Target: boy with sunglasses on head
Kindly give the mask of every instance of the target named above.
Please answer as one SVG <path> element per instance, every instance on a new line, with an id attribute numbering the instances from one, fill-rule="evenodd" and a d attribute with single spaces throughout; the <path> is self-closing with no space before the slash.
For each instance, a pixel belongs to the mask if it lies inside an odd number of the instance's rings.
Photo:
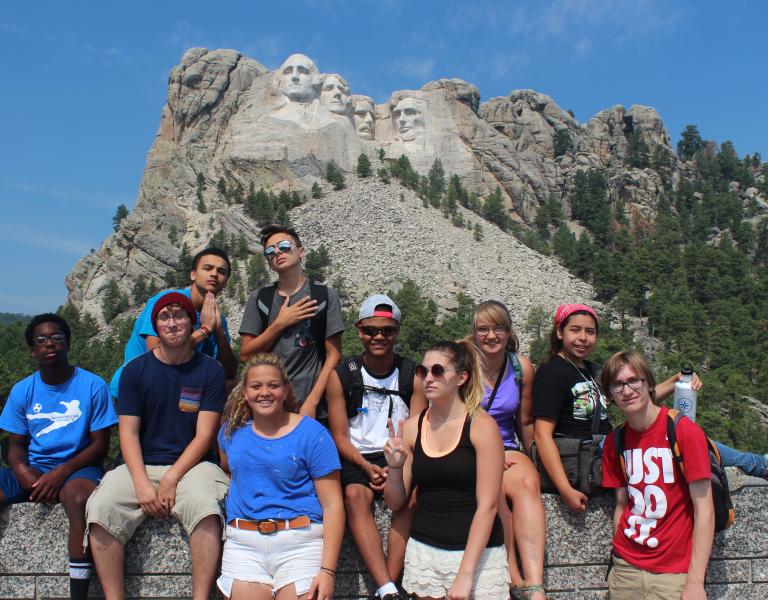
<path id="1" fill-rule="evenodd" d="M 341 359 L 341 336 L 344 329 L 339 297 L 336 291 L 322 284 L 308 281 L 301 265 L 306 253 L 294 228 L 277 225 L 270 225 L 262 229 L 260 236 L 268 266 L 278 274 L 278 281 L 251 293 L 246 303 L 239 333 L 242 337 L 240 355 L 243 363 L 259 353 L 273 352 L 283 360 L 302 415 L 324 419 L 326 411 L 323 401 L 328 377 Z"/>
<path id="2" fill-rule="evenodd" d="M 394 348 L 398 338 L 401 311 L 389 297 L 380 294 L 369 297 L 362 303 L 356 328 L 364 349 L 362 356 L 345 358 L 328 379 L 327 389 L 329 425 L 342 460 L 342 479 L 349 526 L 352 536 L 377 587 L 374 598 L 382 600 L 400 600 L 399 592 L 395 584 L 402 574 L 406 542 L 409 536 L 412 512 L 407 505 L 394 513 L 388 540 L 388 552 L 385 558 L 380 534 L 371 510 L 374 496 L 382 493 L 388 470 L 382 449 L 389 437 L 388 422 L 397 425 L 408 418 L 410 412 L 420 413 L 427 405 L 414 362 L 395 354 Z"/>
<path id="3" fill-rule="evenodd" d="M 86 530 L 85 515 L 86 502 L 104 474 L 102 464 L 109 447 L 110 429 L 117 421 L 106 383 L 96 375 L 69 363 L 68 352 L 71 334 L 67 322 L 58 315 L 48 313 L 35 316 L 25 330 L 26 340 L 39 370 L 13 386 L 0 418 L 0 427 L 9 433 L 8 461 L 11 468 L 0 469 L 0 506 L 21 502 L 52 503 L 61 502 L 69 519 L 70 595 L 72 599 L 83 600 L 87 597 L 92 566 L 90 553 L 83 548 L 83 538 Z"/>

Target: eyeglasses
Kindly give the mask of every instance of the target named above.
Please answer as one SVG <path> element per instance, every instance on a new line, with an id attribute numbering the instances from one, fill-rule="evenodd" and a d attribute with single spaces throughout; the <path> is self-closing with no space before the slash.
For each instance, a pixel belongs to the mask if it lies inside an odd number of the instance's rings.
<path id="1" fill-rule="evenodd" d="M 435 364 L 430 367 L 424 365 L 420 365 L 416 366 L 415 371 L 417 375 L 423 378 L 426 378 L 427 374 L 431 372 L 434 377 L 442 377 L 446 371 L 459 371 L 459 369 L 453 368 L 446 368 L 439 364 Z"/>
<path id="2" fill-rule="evenodd" d="M 366 336 L 372 338 L 380 334 L 386 338 L 390 338 L 398 332 L 398 327 L 394 326 L 375 327 L 373 326 L 362 326 L 358 329 Z"/>
<path id="3" fill-rule="evenodd" d="M 640 378 L 634 378 L 628 380 L 624 382 L 617 381 L 609 384 L 608 388 L 611 394 L 617 395 L 623 392 L 625 386 L 628 386 L 631 390 L 635 391 L 639 391 L 642 387 L 646 379 Z"/>
<path id="4" fill-rule="evenodd" d="M 180 311 L 172 313 L 160 313 L 157 317 L 157 322 L 165 323 L 172 319 L 173 321 L 178 322 L 183 322 L 189 319 L 189 315 L 183 311 Z"/>
<path id="5" fill-rule="evenodd" d="M 506 326 L 500 325 L 496 325 L 492 327 L 488 326 L 479 326 L 475 327 L 475 332 L 479 335 L 483 337 L 487 336 L 492 330 L 496 336 L 500 336 L 509 332 Z"/>
<path id="6" fill-rule="evenodd" d="M 295 244 L 290 240 L 281 240 L 275 244 L 265 247 L 263 252 L 266 259 L 268 261 L 272 260 L 276 254 L 278 250 L 282 253 L 288 253 L 293 249 Z"/>
<path id="7" fill-rule="evenodd" d="M 66 342 L 66 335 L 59 333 L 48 336 L 42 335 L 33 338 L 33 343 L 37 346 L 44 346 L 49 340 L 56 344 L 60 344 Z"/>

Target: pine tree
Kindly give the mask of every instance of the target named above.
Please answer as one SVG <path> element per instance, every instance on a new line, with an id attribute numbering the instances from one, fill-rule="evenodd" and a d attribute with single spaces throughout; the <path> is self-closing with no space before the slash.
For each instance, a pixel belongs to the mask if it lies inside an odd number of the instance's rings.
<path id="1" fill-rule="evenodd" d="M 362 178 L 366 178 L 370 176 L 372 172 L 371 162 L 365 153 L 361 153 L 358 158 L 356 172 L 358 176 Z"/>
<path id="2" fill-rule="evenodd" d="M 334 160 L 332 160 L 327 163 L 325 176 L 327 181 L 332 184 L 334 190 L 340 190 L 345 188 L 346 186 L 345 180 L 343 174 Z"/>
<path id="3" fill-rule="evenodd" d="M 314 198 L 318 198 L 322 197 L 323 193 L 322 187 L 318 182 L 314 182 L 311 189 L 311 197 Z"/>
<path id="4" fill-rule="evenodd" d="M 440 159 L 436 157 L 429 171 L 427 178 L 428 179 L 427 194 L 430 204 L 434 207 L 438 209 L 441 205 L 442 196 L 445 191 L 445 173 Z"/>
<path id="5" fill-rule="evenodd" d="M 678 155 L 682 160 L 687 161 L 691 159 L 704 148 L 704 142 L 695 125 L 687 125 L 685 129 L 682 133 L 681 138 L 677 145 L 677 151 Z"/>
<path id="6" fill-rule="evenodd" d="M 113 229 L 116 233 L 118 231 L 121 221 L 128 216 L 129 212 L 128 208 L 124 204 L 120 204 L 117 208 L 116 212 L 112 220 L 113 225 Z"/>
<path id="7" fill-rule="evenodd" d="M 249 289 L 256 289 L 262 287 L 268 283 L 269 279 L 269 274 L 263 254 L 254 254 L 248 262 L 247 273 L 247 281 Z"/>
<path id="8" fill-rule="evenodd" d="M 554 156 L 557 158 L 569 152 L 573 149 L 573 142 L 568 129 L 560 129 L 555 134 L 553 141 Z"/>
<path id="9" fill-rule="evenodd" d="M 479 242 L 483 240 L 484 236 L 483 231 L 481 224 L 476 222 L 474 226 L 474 239 Z"/>
<path id="10" fill-rule="evenodd" d="M 505 231 L 509 228 L 509 217 L 503 199 L 500 187 L 497 186 L 496 190 L 487 197 L 483 206 L 482 214 L 487 220 L 495 224 Z"/>
<path id="11" fill-rule="evenodd" d="M 648 145 L 645 143 L 639 130 L 636 129 L 627 135 L 628 142 L 624 161 L 628 166 L 640 169 L 644 169 L 650 166 Z"/>

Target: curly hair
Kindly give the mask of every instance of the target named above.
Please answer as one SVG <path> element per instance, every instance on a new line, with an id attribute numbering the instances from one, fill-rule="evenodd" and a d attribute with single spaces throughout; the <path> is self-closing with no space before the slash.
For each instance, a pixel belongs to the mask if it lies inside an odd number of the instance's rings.
<path id="1" fill-rule="evenodd" d="M 259 353 L 246 363 L 237 386 L 232 391 L 227 400 L 222 417 L 225 438 L 231 437 L 232 432 L 241 427 L 252 419 L 252 412 L 245 398 L 245 392 L 250 369 L 261 366 L 269 366 L 278 370 L 286 389 L 284 401 L 284 410 L 291 412 L 297 412 L 298 406 L 282 360 L 276 355 L 272 353 Z"/>

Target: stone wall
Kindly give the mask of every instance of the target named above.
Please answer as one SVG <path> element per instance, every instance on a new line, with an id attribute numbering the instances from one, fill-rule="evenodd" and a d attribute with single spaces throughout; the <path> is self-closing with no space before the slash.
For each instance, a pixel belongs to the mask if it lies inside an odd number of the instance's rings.
<path id="1" fill-rule="evenodd" d="M 61 506 L 45 506 L 22 504 L 0 509 L 0 598 L 68 598 L 68 587 L 66 539 L 67 521 Z M 610 497 L 593 499 L 586 514 L 574 515 L 565 509 L 556 496 L 544 495 L 548 527 L 545 584 L 551 598 L 565 600 L 595 600 L 607 598 L 605 575 L 611 540 L 610 523 L 613 503 Z M 762 480 L 741 477 L 734 472 L 731 476 L 737 523 L 728 531 L 717 534 L 707 576 L 707 592 L 710 600 L 761 600 L 768 597 L 768 522 L 764 515 L 768 500 L 768 488 Z M 126 573 L 127 596 L 133 598 L 189 598 L 191 590 L 190 563 L 185 533 L 173 520 L 148 520 L 127 547 Z M 345 538 L 338 569 L 336 598 L 366 598 L 372 591 L 371 581 L 349 539 Z M 377 508 L 377 518 L 386 532 L 386 511 L 380 504 Z M 95 580 L 90 590 L 93 597 L 103 596 Z"/>

